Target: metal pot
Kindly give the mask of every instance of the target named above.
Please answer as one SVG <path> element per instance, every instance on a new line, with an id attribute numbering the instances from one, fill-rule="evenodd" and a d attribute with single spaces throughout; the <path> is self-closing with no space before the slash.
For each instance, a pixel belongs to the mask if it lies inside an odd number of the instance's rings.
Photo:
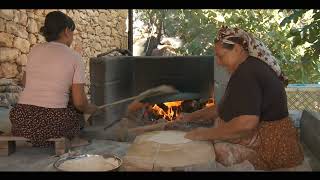
<path id="1" fill-rule="evenodd" d="M 118 171 L 120 167 L 122 164 L 122 159 L 115 155 L 111 154 L 98 155 L 88 154 L 82 154 L 84 155 L 79 155 L 64 157 L 60 158 L 56 161 L 55 161 L 53 165 L 56 170 L 64 172 L 68 172 L 58 167 L 63 163 L 70 160 L 79 159 L 88 157 L 97 156 L 101 156 L 106 159 L 109 158 L 113 158 L 118 161 L 118 165 L 112 169 L 111 170 L 107 170 L 104 172 L 114 171 Z"/>

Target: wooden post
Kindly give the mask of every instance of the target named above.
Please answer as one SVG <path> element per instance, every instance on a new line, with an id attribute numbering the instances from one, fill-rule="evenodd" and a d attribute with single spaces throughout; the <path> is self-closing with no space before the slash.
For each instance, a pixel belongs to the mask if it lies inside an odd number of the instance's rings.
<path id="1" fill-rule="evenodd" d="M 15 152 L 16 148 L 16 146 L 15 141 L 0 141 L 0 156 L 7 156 Z"/>
<path id="2" fill-rule="evenodd" d="M 48 141 L 54 141 L 55 143 L 55 151 L 56 155 L 61 155 L 67 152 L 68 152 L 69 148 L 70 150 L 71 144 L 70 140 L 69 140 L 66 138 L 54 138 L 56 139 L 51 139 Z"/>

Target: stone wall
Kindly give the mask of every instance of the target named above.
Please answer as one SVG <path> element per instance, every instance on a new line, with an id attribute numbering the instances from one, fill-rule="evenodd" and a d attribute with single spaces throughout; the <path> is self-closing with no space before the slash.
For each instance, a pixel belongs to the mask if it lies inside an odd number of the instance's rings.
<path id="1" fill-rule="evenodd" d="M 45 41 L 44 37 L 39 34 L 39 29 L 43 25 L 46 14 L 53 10 L 38 9 L 34 10 L 30 9 L 16 9 L 12 10 L 8 9 L 6 10 L 0 10 L 0 78 L 6 78 L 15 81 L 18 85 L 22 78 L 24 68 L 27 62 L 27 54 L 34 45 Z M 83 57 L 86 67 L 86 72 L 87 86 L 86 91 L 88 94 L 89 80 L 89 58 L 96 56 L 96 55 L 110 50 L 116 48 L 127 48 L 127 35 L 126 28 L 127 10 L 94 9 L 88 10 L 60 10 L 68 15 L 75 21 L 76 27 L 74 34 L 74 41 L 71 47 L 80 53 Z"/>

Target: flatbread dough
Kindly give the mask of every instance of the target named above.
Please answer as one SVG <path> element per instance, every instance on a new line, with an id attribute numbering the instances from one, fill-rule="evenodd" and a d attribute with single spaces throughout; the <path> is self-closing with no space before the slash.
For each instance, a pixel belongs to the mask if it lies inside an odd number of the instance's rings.
<path id="1" fill-rule="evenodd" d="M 90 157 L 86 157 L 77 159 L 68 160 L 63 163 L 58 167 L 64 171 L 106 171 L 115 169 L 118 165 L 118 161 L 116 159 L 112 158 L 108 158 L 106 159 L 101 156 L 88 156 Z"/>
<path id="2" fill-rule="evenodd" d="M 184 138 L 185 134 L 186 134 L 185 132 L 171 131 L 160 131 L 160 132 L 154 135 L 147 139 L 147 141 L 151 141 L 162 144 L 181 144 L 191 142 L 191 140 L 189 139 Z"/>

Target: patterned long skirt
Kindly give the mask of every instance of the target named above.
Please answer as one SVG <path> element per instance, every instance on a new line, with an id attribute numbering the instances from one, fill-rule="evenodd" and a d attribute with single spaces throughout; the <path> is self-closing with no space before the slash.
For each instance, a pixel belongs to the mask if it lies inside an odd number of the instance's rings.
<path id="1" fill-rule="evenodd" d="M 13 108 L 11 109 L 9 117 L 12 124 L 12 135 L 24 137 L 30 139 L 30 142 L 36 147 L 46 147 L 53 146 L 53 142 L 46 141 L 47 139 L 65 137 L 71 139 L 76 136 L 80 133 L 80 125 L 83 115 L 78 111 L 77 111 L 73 105 L 69 104 L 67 108 L 48 108 L 31 105 L 23 104 L 18 104 Z"/>
<path id="2" fill-rule="evenodd" d="M 274 121 L 261 121 L 255 131 L 248 137 L 225 142 L 216 142 L 214 145 L 217 161 L 223 165 L 228 166 L 242 162 L 247 159 L 257 170 L 271 170 L 283 168 L 291 168 L 300 165 L 304 159 L 303 149 L 299 141 L 297 129 L 294 126 L 292 121 L 288 117 L 283 119 Z M 215 125 L 217 127 L 225 122 L 220 119 L 218 119 Z"/>

